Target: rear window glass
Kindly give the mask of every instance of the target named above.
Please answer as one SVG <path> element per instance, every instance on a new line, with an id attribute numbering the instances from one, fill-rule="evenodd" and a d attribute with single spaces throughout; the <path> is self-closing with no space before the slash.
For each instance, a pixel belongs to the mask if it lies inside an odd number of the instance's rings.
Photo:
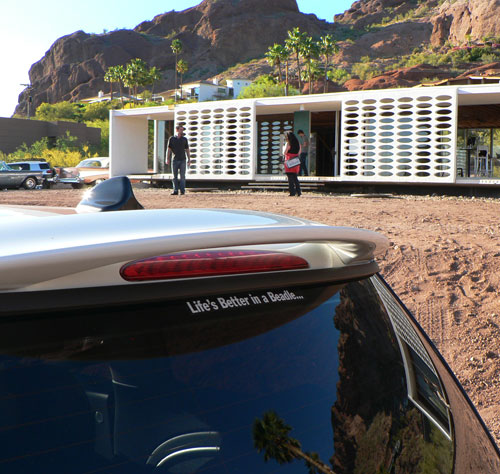
<path id="1" fill-rule="evenodd" d="M 40 163 L 39 165 L 40 169 L 50 169 L 50 167 L 48 163 Z"/>
<path id="2" fill-rule="evenodd" d="M 370 280 L 338 286 L 282 288 L 181 300 L 120 308 L 5 319 L 0 324 L 0 413 L 0 471 L 5 472 L 85 472 L 142 473 L 157 469 L 175 473 L 272 473 L 281 467 L 282 472 L 307 473 L 307 465 L 316 467 L 317 472 L 452 472 L 453 445 L 438 424 L 408 397 L 409 389 L 401 347 L 382 299 Z M 415 348 L 410 355 L 418 361 L 418 395 L 428 399 L 429 369 Z M 447 414 L 430 403 L 431 407 L 447 424 Z"/>

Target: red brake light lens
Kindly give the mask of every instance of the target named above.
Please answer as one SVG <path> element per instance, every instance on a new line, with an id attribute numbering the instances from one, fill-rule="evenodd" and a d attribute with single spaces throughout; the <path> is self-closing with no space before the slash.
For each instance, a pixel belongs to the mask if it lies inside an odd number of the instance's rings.
<path id="1" fill-rule="evenodd" d="M 225 275 L 302 269 L 309 268 L 308 262 L 302 258 L 288 253 L 270 251 L 232 250 L 223 250 L 221 251 L 195 251 L 158 256 L 135 261 L 126 264 L 120 269 L 120 274 L 126 281 L 144 281 Z"/>

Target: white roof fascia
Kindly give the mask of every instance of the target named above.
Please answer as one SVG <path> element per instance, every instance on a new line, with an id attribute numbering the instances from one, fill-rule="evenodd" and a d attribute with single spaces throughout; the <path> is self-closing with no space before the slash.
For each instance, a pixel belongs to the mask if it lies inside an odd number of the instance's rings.
<path id="1" fill-rule="evenodd" d="M 174 109 L 167 105 L 163 106 L 142 107 L 131 109 L 121 109 L 111 110 L 112 114 L 116 117 L 124 117 L 128 116 L 143 117 L 154 120 L 160 118 L 156 116 L 162 115 L 161 119 L 165 119 L 163 116 L 168 116 L 167 120 L 173 120 L 175 112 Z"/>
<path id="2" fill-rule="evenodd" d="M 241 104 L 243 100 L 250 104 L 255 103 L 256 109 L 268 107 L 290 106 L 299 110 L 301 106 L 318 106 L 335 103 L 340 105 L 344 101 L 352 97 L 370 95 L 370 96 L 387 95 L 394 91 L 398 93 L 407 92 L 410 96 L 425 95 L 425 91 L 421 88 L 399 88 L 397 89 L 383 89 L 364 91 L 352 91 L 305 95 L 272 97 L 252 99 L 235 99 L 223 101 L 226 105 L 230 102 Z M 460 85 L 436 86 L 445 94 L 457 90 L 459 105 L 476 105 L 496 103 L 500 103 L 500 84 L 478 84 L 474 85 Z M 153 119 L 159 115 L 166 115 L 174 119 L 174 109 L 167 106 L 157 106 L 123 110 L 113 110 L 115 116 L 149 116 Z M 174 108 L 190 109 L 203 107 L 205 102 L 178 104 Z M 216 107 L 217 102 L 207 102 L 206 106 L 211 108 Z"/>
<path id="3" fill-rule="evenodd" d="M 458 90 L 458 101 L 459 105 L 471 105 L 494 104 L 500 104 L 500 84 L 477 84 L 475 85 L 461 85 L 455 86 Z"/>

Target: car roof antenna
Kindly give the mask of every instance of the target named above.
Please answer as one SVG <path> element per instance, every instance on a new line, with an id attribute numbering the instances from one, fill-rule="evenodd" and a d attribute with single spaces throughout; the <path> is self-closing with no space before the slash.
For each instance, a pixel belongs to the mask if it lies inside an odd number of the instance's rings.
<path id="1" fill-rule="evenodd" d="M 76 208 L 77 213 L 103 212 L 112 211 L 145 209 L 139 202 L 134 195 L 131 183 L 128 177 L 123 176 L 108 179 L 96 185 L 87 192 Z"/>

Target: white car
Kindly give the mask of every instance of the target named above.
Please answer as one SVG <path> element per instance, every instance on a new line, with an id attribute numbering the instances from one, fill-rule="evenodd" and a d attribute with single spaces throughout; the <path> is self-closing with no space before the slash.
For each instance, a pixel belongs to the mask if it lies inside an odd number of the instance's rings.
<path id="1" fill-rule="evenodd" d="M 95 185 L 109 178 L 110 157 L 96 157 L 82 160 L 76 167 L 70 167 L 58 168 L 59 182 L 66 184 L 70 184 L 75 188 L 81 188 L 85 185 Z"/>
<path id="2" fill-rule="evenodd" d="M 259 473 L 282 472 L 358 473 L 489 473 L 500 472 L 499 451 L 460 384 L 418 324 L 378 273 L 375 257 L 387 248 L 387 238 L 371 231 L 329 226 L 287 216 L 249 211 L 197 209 L 140 210 L 127 178 L 113 178 L 95 187 L 71 216 L 29 208 L 1 207 L 2 237 L 0 261 L 0 467 L 5 473 L 223 473 Z"/>

